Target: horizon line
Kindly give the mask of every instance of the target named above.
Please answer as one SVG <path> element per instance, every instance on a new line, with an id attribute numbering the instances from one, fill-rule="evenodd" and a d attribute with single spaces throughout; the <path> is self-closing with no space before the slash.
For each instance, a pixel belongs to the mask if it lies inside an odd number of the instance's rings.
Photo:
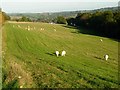
<path id="1" fill-rule="evenodd" d="M 2 7 L 1 10 L 2 12 L 9 13 L 9 14 L 12 13 L 54 13 L 67 12 L 80 11 L 89 11 L 94 10 L 92 11 L 97 10 L 107 8 L 113 8 L 118 7 L 119 9 L 120 6 L 113 6 L 115 7 L 111 6 L 107 6 L 107 7 L 98 8 L 92 9 L 87 9 L 75 10 L 67 10 L 63 11 L 65 10 L 61 11 L 51 11 L 39 12 L 6 12 L 2 10 Z"/>

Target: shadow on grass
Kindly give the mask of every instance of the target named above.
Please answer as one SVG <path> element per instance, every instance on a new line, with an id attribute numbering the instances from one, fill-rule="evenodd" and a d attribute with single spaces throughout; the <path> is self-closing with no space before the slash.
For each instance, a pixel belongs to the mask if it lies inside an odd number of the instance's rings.
<path id="1" fill-rule="evenodd" d="M 103 35 L 97 32 L 92 30 L 93 29 L 89 29 L 81 27 L 68 26 L 66 26 L 64 25 L 63 27 L 74 29 L 75 29 L 79 30 L 75 32 L 70 32 L 73 33 L 80 34 L 78 33 L 86 34 L 99 36 L 103 36 Z"/>
<path id="2" fill-rule="evenodd" d="M 14 80 L 3 86 L 5 87 L 2 88 L 19 88 L 18 80 L 16 79 L 14 79 Z"/>
<path id="3" fill-rule="evenodd" d="M 80 27 L 68 26 L 64 25 L 62 26 L 70 29 L 76 29 L 78 30 L 70 33 L 80 34 L 78 33 L 84 34 L 98 36 L 108 38 L 109 38 L 116 41 L 120 42 L 118 39 L 115 39 L 107 36 L 103 33 L 99 32 L 100 31 L 98 30 L 99 31 L 95 30 L 88 28 Z"/>
<path id="4" fill-rule="evenodd" d="M 71 26 L 63 25 L 63 27 L 74 29 L 78 29 L 79 28 Z"/>
<path id="5" fill-rule="evenodd" d="M 56 54 L 55 53 L 51 53 L 47 52 L 46 54 L 52 56 L 56 56 Z"/>
<path id="6" fill-rule="evenodd" d="M 94 58 L 102 60 L 105 60 L 103 58 L 95 56 Z"/>

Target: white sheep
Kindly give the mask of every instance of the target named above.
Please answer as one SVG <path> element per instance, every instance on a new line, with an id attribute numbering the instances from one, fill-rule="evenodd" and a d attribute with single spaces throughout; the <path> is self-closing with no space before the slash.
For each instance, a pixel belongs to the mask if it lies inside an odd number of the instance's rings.
<path id="1" fill-rule="evenodd" d="M 62 51 L 62 52 L 61 56 L 65 56 L 66 52 L 67 51 Z"/>
<path id="2" fill-rule="evenodd" d="M 53 30 L 56 31 L 56 29 Z"/>
<path id="3" fill-rule="evenodd" d="M 23 86 L 20 86 L 20 88 L 23 88 Z"/>
<path id="4" fill-rule="evenodd" d="M 19 79 L 21 79 L 21 76 L 18 76 Z"/>
<path id="5" fill-rule="evenodd" d="M 56 51 L 56 55 L 58 58 L 59 54 L 59 51 Z"/>
<path id="6" fill-rule="evenodd" d="M 28 32 L 30 29 L 31 28 L 28 28 Z"/>
<path id="7" fill-rule="evenodd" d="M 30 26 L 27 26 L 28 32 L 30 30 Z"/>
<path id="8" fill-rule="evenodd" d="M 101 42 L 104 40 L 100 39 Z"/>
<path id="9" fill-rule="evenodd" d="M 53 22 L 49 23 L 52 24 L 53 24 Z"/>
<path id="10" fill-rule="evenodd" d="M 19 28 L 22 28 L 20 27 L 22 26 L 18 25 Z"/>
<path id="11" fill-rule="evenodd" d="M 106 54 L 104 57 L 107 62 L 109 56 Z"/>

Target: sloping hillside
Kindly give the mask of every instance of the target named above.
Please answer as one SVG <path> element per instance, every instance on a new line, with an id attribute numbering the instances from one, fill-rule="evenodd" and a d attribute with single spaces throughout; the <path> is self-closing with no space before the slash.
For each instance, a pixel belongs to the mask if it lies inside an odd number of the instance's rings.
<path id="1" fill-rule="evenodd" d="M 3 56 L 3 87 L 12 88 L 26 88 L 51 87 L 53 88 L 57 87 L 62 88 L 98 88 L 102 87 L 106 88 L 110 87 L 114 88 L 118 87 L 118 42 L 115 41 L 108 38 L 106 38 L 95 36 L 79 33 L 78 34 L 78 30 L 73 27 L 69 27 L 64 25 L 51 24 L 43 23 L 28 23 L 22 22 L 20 23 L 12 22 L 10 23 L 6 23 L 3 29 L 3 52 L 2 50 Z M 60 51 L 65 50 L 66 52 L 66 56 L 64 57 L 60 56 L 58 57 L 54 54 L 56 50 Z M 107 62 L 104 58 L 105 53 L 109 55 L 109 58 Z M 100 40 L 101 38 L 103 41 L 102 43 Z"/>

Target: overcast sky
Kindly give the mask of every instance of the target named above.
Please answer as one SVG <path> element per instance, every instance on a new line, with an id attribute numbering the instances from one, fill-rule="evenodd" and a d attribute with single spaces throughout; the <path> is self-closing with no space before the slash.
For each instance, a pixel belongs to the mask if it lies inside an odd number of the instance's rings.
<path id="1" fill-rule="evenodd" d="M 38 13 L 41 12 L 39 13 L 44 12 L 53 12 L 68 11 L 84 10 L 98 9 L 99 8 L 109 7 L 113 7 L 118 6 L 118 4 L 119 0 L 83 0 L 85 1 L 81 0 L 57 0 L 59 1 L 55 0 L 18 0 L 20 1 L 16 0 L 2 0 L 0 3 L 0 8 L 1 6 L 2 10 L 8 13 L 19 13 L 34 12 Z"/>

